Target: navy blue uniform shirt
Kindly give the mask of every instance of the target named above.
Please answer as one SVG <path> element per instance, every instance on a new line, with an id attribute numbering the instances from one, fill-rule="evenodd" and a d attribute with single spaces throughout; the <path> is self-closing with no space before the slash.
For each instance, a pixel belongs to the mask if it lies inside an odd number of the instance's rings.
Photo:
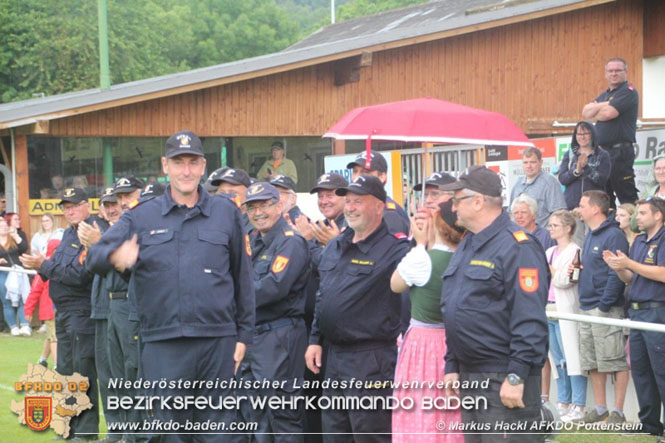
<path id="1" fill-rule="evenodd" d="M 610 92 L 608 88 L 596 98 L 597 102 L 609 101 L 609 104 L 619 111 L 619 116 L 612 120 L 596 122 L 595 126 L 598 136 L 596 142 L 603 147 L 609 148 L 613 144 L 621 142 L 636 142 L 636 124 L 639 102 L 639 96 L 637 91 L 634 86 L 626 81 Z"/>
<path id="2" fill-rule="evenodd" d="M 83 258 L 80 257 L 84 249 L 79 241 L 77 231 L 74 227 L 70 226 L 64 231 L 62 240 L 50 259 L 43 262 L 39 269 L 39 273 L 45 281 L 50 279 L 49 294 L 57 310 L 78 310 L 91 313 L 91 295 L 93 275 L 85 269 Z M 91 226 L 95 221 L 103 230 L 107 226 L 106 222 L 91 214 L 85 221 Z"/>
<path id="3" fill-rule="evenodd" d="M 628 243 L 625 235 L 614 218 L 608 218 L 597 228 L 587 233 L 585 237 L 581 255 L 582 269 L 580 273 L 578 288 L 580 306 L 581 310 L 590 310 L 597 307 L 603 312 L 608 312 L 612 306 L 624 306 L 624 298 L 623 294 L 625 286 L 616 273 L 604 261 L 602 256 L 603 250 L 611 250 L 614 254 L 618 250 L 628 254 Z"/>
<path id="4" fill-rule="evenodd" d="M 124 213 L 117 223 L 106 232 L 100 241 L 91 248 L 88 254 L 91 270 L 103 274 L 113 269 L 107 258 L 125 241 L 137 234 L 140 251 L 137 262 L 132 269 L 132 287 L 135 291 L 138 313 L 141 324 L 142 339 L 147 342 L 183 337 L 217 337 L 237 335 L 239 342 L 251 343 L 254 333 L 254 294 L 248 241 L 243 231 L 240 212 L 234 203 L 225 198 L 215 198 L 198 186 L 199 200 L 190 209 L 173 201 L 170 184 L 164 194 L 142 203 Z"/>
<path id="5" fill-rule="evenodd" d="M 548 294 L 550 276 L 546 256 L 538 240 L 511 221 L 508 213 L 504 211 L 486 228 L 477 234 L 467 233 L 455 252 L 443 276 L 442 300 L 447 346 L 445 372 L 490 372 L 513 373 L 524 379 L 530 374 L 539 374 L 547 356 L 548 329 L 545 311 Z"/>
<path id="6" fill-rule="evenodd" d="M 305 298 L 305 290 L 311 274 L 310 269 L 310 255 L 306 240 L 291 228 L 284 218 L 280 218 L 272 228 L 263 237 L 256 229 L 251 235 L 252 259 L 254 270 L 254 287 L 256 299 L 256 325 L 288 317 L 302 318 L 304 314 Z"/>
<path id="7" fill-rule="evenodd" d="M 649 241 L 644 233 L 636 237 L 630 251 L 630 258 L 635 261 L 642 264 L 652 266 L 665 266 L 665 227 L 662 227 Z M 633 271 L 633 278 L 630 289 L 630 302 L 665 302 L 665 283 L 660 282 L 644 277 Z"/>
<path id="8" fill-rule="evenodd" d="M 315 316 L 310 337 L 310 344 L 322 344 L 322 337 L 333 344 L 344 345 L 359 344 L 376 341 L 393 343 L 400 331 L 401 297 L 390 290 L 390 278 L 397 265 L 408 251 L 408 241 L 397 238 L 389 232 L 384 219 L 375 231 L 365 239 L 357 243 L 353 243 L 354 230 L 349 227 L 341 234 L 330 241 L 324 250 L 319 265 L 320 284 L 315 309 Z"/>

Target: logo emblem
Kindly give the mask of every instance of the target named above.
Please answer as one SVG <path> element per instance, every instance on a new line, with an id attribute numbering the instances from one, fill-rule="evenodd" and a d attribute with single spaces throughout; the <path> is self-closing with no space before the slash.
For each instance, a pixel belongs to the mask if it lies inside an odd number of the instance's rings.
<path id="1" fill-rule="evenodd" d="M 113 193 L 113 187 L 107 187 L 109 188 L 105 188 L 103 193 L 103 197 L 111 196 Z"/>
<path id="2" fill-rule="evenodd" d="M 64 193 L 63 196 L 63 197 L 68 198 L 73 197 L 75 194 L 75 189 L 73 188 L 67 188 Z"/>
<path id="3" fill-rule="evenodd" d="M 47 429 L 51 423 L 52 415 L 51 413 L 52 409 L 52 398 L 48 397 L 25 397 L 24 401 L 25 411 L 25 417 L 26 423 L 31 430 L 40 431 Z"/>
<path id="4" fill-rule="evenodd" d="M 190 148 L 191 146 L 191 137 L 185 134 L 181 134 L 176 137 L 179 140 L 180 144 L 179 148 Z"/>
<path id="5" fill-rule="evenodd" d="M 248 256 L 252 257 L 252 253 L 249 235 L 245 235 L 245 250 Z"/>
<path id="6" fill-rule="evenodd" d="M 255 195 L 263 191 L 264 189 L 263 185 L 261 184 L 255 184 L 249 187 L 246 194 L 250 196 Z"/>
<path id="7" fill-rule="evenodd" d="M 328 182 L 330 178 L 329 174 L 324 174 L 320 176 L 318 181 L 320 182 L 318 183 L 327 182 Z"/>
<path id="8" fill-rule="evenodd" d="M 117 186 L 121 187 L 122 186 L 128 186 L 131 184 L 129 179 L 122 177 L 124 178 L 119 179 L 117 183 Z"/>
<path id="9" fill-rule="evenodd" d="M 276 274 L 280 273 L 285 270 L 288 264 L 290 259 L 287 257 L 280 255 L 278 255 L 273 263 L 271 271 Z"/>
<path id="10" fill-rule="evenodd" d="M 519 281 L 520 287 L 523 291 L 528 293 L 532 293 L 538 290 L 539 286 L 538 269 L 536 268 L 519 268 Z"/>
<path id="11" fill-rule="evenodd" d="M 233 176 L 235 173 L 235 169 L 228 169 L 223 175 L 222 177 L 226 177 Z"/>

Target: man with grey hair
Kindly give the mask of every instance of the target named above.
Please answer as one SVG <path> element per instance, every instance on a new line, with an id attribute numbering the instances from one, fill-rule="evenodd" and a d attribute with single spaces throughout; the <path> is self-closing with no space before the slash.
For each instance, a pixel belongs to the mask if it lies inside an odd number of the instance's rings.
<path id="1" fill-rule="evenodd" d="M 507 434 L 506 429 L 536 432 L 540 418 L 541 371 L 547 356 L 548 329 L 545 310 L 549 286 L 549 268 L 542 248 L 534 237 L 511 221 L 507 212 L 502 209 L 502 188 L 499 176 L 484 166 L 472 166 L 461 175 L 458 181 L 441 187 L 445 191 L 453 191 L 453 209 L 456 213 L 459 225 L 469 230 L 458 247 L 443 275 L 443 289 L 441 304 L 446 330 L 445 382 L 447 395 L 461 394 L 463 398 L 485 398 L 487 402 L 476 409 L 462 408 L 463 423 L 479 426 L 486 432 Z M 542 437 L 534 434 L 522 434 L 509 441 L 542 441 Z M 485 441 L 484 436 L 476 434 L 466 434 L 465 441 Z M 476 383 L 490 379 L 488 389 L 474 387 Z M 455 388 L 458 381 L 462 381 L 460 390 Z"/>
<path id="2" fill-rule="evenodd" d="M 524 148 L 522 159 L 522 167 L 525 175 L 519 178 L 517 182 L 511 191 L 510 198 L 511 203 L 520 195 L 525 194 L 531 197 L 537 202 L 538 210 L 538 214 L 536 218 L 536 223 L 540 226 L 545 226 L 551 213 L 558 209 L 566 209 L 567 207 L 564 196 L 557 178 L 550 174 L 542 170 L 543 163 L 542 154 L 538 148 L 532 147 Z"/>
<path id="3" fill-rule="evenodd" d="M 529 232 L 538 239 L 544 250 L 546 250 L 550 247 L 557 243 L 551 237 L 548 230 L 544 227 L 537 224 L 536 219 L 538 212 L 538 207 L 537 202 L 526 194 L 522 194 L 515 199 L 511 205 L 511 211 L 512 217 L 515 223 Z"/>

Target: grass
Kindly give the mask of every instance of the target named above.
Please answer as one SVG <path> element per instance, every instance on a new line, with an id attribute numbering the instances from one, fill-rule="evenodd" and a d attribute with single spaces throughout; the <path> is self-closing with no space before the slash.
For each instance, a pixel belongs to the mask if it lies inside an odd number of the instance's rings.
<path id="1" fill-rule="evenodd" d="M 0 442 L 49 442 L 58 435 L 50 428 L 44 431 L 38 432 L 31 430 L 25 425 L 19 424 L 17 415 L 10 410 L 11 400 L 22 401 L 24 396 L 13 391 L 14 383 L 26 372 L 28 363 L 36 363 L 41 354 L 44 338 L 44 334 L 35 334 L 31 337 L 14 337 L 7 334 L 0 334 Z M 100 432 L 106 432 L 106 424 L 102 415 L 100 419 Z M 49 357 L 49 368 L 52 368 L 51 359 Z"/>
<path id="2" fill-rule="evenodd" d="M 0 443 L 9 442 L 50 442 L 56 435 L 51 429 L 37 433 L 26 426 L 18 424 L 17 415 L 9 410 L 11 400 L 22 401 L 23 396 L 13 391 L 13 384 L 26 372 L 28 363 L 36 363 L 40 355 L 44 338 L 43 334 L 33 334 L 33 337 L 13 337 L 7 334 L 0 334 Z M 593 443 L 597 442 L 620 443 L 654 443 L 657 438 L 646 436 L 624 436 L 617 434 L 608 434 L 600 432 L 596 434 L 586 434 L 569 432 L 556 435 L 554 441 L 565 443 Z M 106 424 L 102 414 L 100 418 L 100 432 L 105 432 Z M 48 367 L 52 367 L 51 362 Z"/>

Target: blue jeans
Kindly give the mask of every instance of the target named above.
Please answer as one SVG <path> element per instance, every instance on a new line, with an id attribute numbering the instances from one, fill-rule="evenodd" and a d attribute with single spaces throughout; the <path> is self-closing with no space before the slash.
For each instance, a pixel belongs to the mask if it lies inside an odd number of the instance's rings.
<path id="1" fill-rule="evenodd" d="M 584 407 L 586 403 L 587 383 L 587 377 L 580 375 L 568 376 L 566 368 L 566 360 L 564 354 L 559 322 L 558 321 L 548 320 L 549 338 L 550 350 L 558 372 L 557 386 L 558 396 L 558 402 L 568 404 L 572 403 L 575 405 Z"/>
<path id="2" fill-rule="evenodd" d="M 3 309 L 5 320 L 10 328 L 17 327 L 17 314 L 18 316 L 19 326 L 26 326 L 30 324 L 25 319 L 22 299 L 19 300 L 19 306 L 17 307 L 12 306 L 12 301 L 6 298 L 6 292 L 5 283 L 7 276 L 7 272 L 0 272 L 0 298 L 2 299 Z"/>

